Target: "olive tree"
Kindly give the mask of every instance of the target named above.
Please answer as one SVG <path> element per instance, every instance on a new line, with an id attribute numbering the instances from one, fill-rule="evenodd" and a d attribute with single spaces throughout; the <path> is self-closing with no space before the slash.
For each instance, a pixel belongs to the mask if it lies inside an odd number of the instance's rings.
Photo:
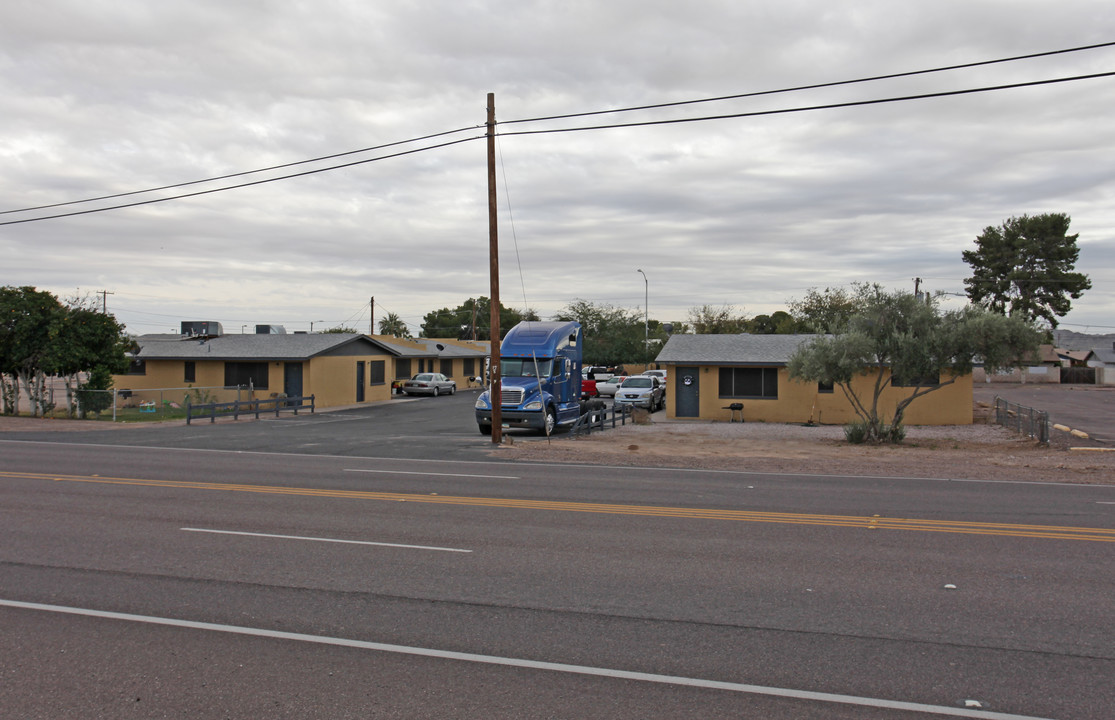
<path id="1" fill-rule="evenodd" d="M 841 314 L 847 313 L 833 334 L 819 336 L 799 348 L 789 361 L 790 378 L 839 386 L 864 426 L 865 440 L 874 441 L 901 440 L 904 413 L 912 402 L 969 374 L 978 360 L 990 372 L 1009 367 L 1036 350 L 1042 334 L 1029 321 L 1016 317 L 1007 317 L 976 306 L 941 313 L 933 299 L 926 301 L 904 292 L 887 292 L 876 286 L 860 285 L 851 293 L 840 294 Z M 909 392 L 897 402 L 893 417 L 881 417 L 880 400 L 886 388 L 899 386 Z M 853 381 L 863 376 L 869 379 L 867 391 Z"/>

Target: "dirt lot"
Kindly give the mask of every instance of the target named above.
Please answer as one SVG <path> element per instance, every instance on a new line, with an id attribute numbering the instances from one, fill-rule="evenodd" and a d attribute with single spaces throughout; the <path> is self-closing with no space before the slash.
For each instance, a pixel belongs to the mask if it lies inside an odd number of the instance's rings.
<path id="1" fill-rule="evenodd" d="M 848 445 L 839 426 L 806 426 L 757 423 L 722 423 L 667 421 L 658 413 L 647 426 L 630 424 L 582 438 L 559 437 L 551 441 L 523 438 L 492 451 L 500 458 L 517 460 L 771 472 L 865 475 L 1101 484 L 1115 484 L 1115 448 L 1057 433 L 1048 448 L 996 426 L 979 423 L 967 426 L 909 427 L 905 443 L 898 446 Z M 78 432 L 130 427 L 109 423 L 0 417 L 0 432 Z"/>
<path id="2" fill-rule="evenodd" d="M 1001 427 L 984 425 L 908 428 L 906 441 L 900 446 L 851 445 L 844 440 L 842 427 L 786 425 L 758 423 L 696 423 L 660 421 L 645 425 L 630 425 L 573 439 L 563 437 L 552 441 L 513 442 L 496 450 L 501 457 L 540 461 L 773 472 L 864 475 L 1100 484 L 1115 484 L 1115 453 L 1094 444 L 1082 449 L 1085 442 L 1061 434 L 1047 447 L 1019 437 Z"/>

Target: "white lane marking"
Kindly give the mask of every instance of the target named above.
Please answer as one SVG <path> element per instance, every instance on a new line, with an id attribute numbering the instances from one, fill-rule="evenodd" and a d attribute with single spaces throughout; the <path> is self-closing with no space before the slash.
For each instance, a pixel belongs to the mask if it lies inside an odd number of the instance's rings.
<path id="1" fill-rule="evenodd" d="M 166 618 L 0 599 L 0 606 L 176 627 L 353 648 L 382 652 L 513 667 L 718 690 L 821 702 L 890 709 L 947 716 L 993 720 L 1048 720 L 1036 717 L 864 697 L 798 690 L 586 666 L 404 646 L 332 637 Z"/>
<path id="2" fill-rule="evenodd" d="M 376 469 L 360 469 L 346 468 L 343 472 L 374 473 L 378 473 L 398 475 L 418 475 L 427 476 L 450 477 L 476 478 L 487 479 L 502 479 L 517 480 L 522 478 L 515 476 L 491 475 L 474 474 L 452 473 L 442 473 L 411 471 Z"/>
<path id="3" fill-rule="evenodd" d="M 634 471 L 655 473 L 759 476 L 792 478 L 851 479 L 972 483 L 979 484 L 1036 485 L 1076 489 L 1112 489 L 1115 485 L 1009 480 L 977 480 L 957 478 L 926 477 L 774 472 L 664 467 L 652 467 L 573 463 L 552 463 L 505 460 L 480 461 L 455 459 L 451 460 L 402 458 L 324 454 L 308 455 L 304 453 L 196 448 L 149 445 L 132 445 L 0 439 L 0 445 L 17 444 L 79 447 L 85 449 L 135 450 L 143 452 L 157 451 L 210 454 L 227 454 L 244 456 L 285 457 L 316 460 L 327 459 L 343 460 L 348 462 L 361 461 L 466 465 L 476 465 L 529 468 L 548 467 L 570 469 Z"/>
<path id="4" fill-rule="evenodd" d="M 424 550 L 464 553 L 472 553 L 472 550 L 464 549 L 413 545 L 379 542 L 297 536 L 211 529 L 189 528 L 180 528 L 181 531 L 267 538 L 337 543 Z"/>

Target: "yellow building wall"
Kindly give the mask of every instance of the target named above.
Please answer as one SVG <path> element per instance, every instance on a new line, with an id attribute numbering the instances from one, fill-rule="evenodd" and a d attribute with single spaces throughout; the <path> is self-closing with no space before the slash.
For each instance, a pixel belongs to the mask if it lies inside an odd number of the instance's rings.
<path id="1" fill-rule="evenodd" d="M 157 403 L 170 402 L 184 404 L 188 396 L 192 404 L 254 399 L 269 399 L 283 393 L 285 362 L 268 362 L 268 388 L 249 392 L 245 389 L 224 389 L 225 360 L 195 361 L 195 382 L 185 382 L 185 360 L 147 360 L 145 375 L 113 375 L 114 388 L 131 390 L 131 396 L 121 404 L 131 407 L 150 400 Z M 303 382 L 303 396 L 315 395 L 315 407 L 330 407 L 357 404 L 356 361 L 365 361 L 364 384 L 364 403 L 390 400 L 392 363 L 388 355 L 365 356 L 320 357 L 302 362 Z M 376 385 L 371 384 L 370 364 L 374 361 L 382 361 L 385 367 L 384 382 Z"/>
<path id="2" fill-rule="evenodd" d="M 817 384 L 791 380 L 785 367 L 778 370 L 778 397 L 770 399 L 719 397 L 719 366 L 699 366 L 699 418 L 709 420 L 730 421 L 732 413 L 727 407 L 734 403 L 744 403 L 743 415 L 746 421 L 781 423 L 802 423 L 811 421 L 823 424 L 846 424 L 859 419 L 841 387 L 836 386 L 832 393 L 820 393 Z M 960 376 L 954 383 L 942 387 L 914 400 L 906 409 L 903 422 L 908 425 L 971 425 L 973 417 L 972 375 Z M 886 422 L 892 418 L 898 402 L 912 394 L 914 388 L 892 387 L 888 386 L 880 396 L 879 414 Z M 670 366 L 667 375 L 667 416 L 676 418 L 676 367 Z M 860 397 L 870 403 L 876 375 L 857 376 L 852 385 Z"/>

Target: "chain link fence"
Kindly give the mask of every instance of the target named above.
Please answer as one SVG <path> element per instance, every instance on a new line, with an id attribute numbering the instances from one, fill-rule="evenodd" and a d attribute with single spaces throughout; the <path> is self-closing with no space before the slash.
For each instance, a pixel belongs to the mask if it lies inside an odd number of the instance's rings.
<path id="1" fill-rule="evenodd" d="M 1048 444 L 1050 439 L 1050 427 L 1049 416 L 1047 412 L 1009 402 L 1000 397 L 996 396 L 994 402 L 993 421 L 997 424 L 1010 429 L 1034 439 L 1043 444 Z"/>

